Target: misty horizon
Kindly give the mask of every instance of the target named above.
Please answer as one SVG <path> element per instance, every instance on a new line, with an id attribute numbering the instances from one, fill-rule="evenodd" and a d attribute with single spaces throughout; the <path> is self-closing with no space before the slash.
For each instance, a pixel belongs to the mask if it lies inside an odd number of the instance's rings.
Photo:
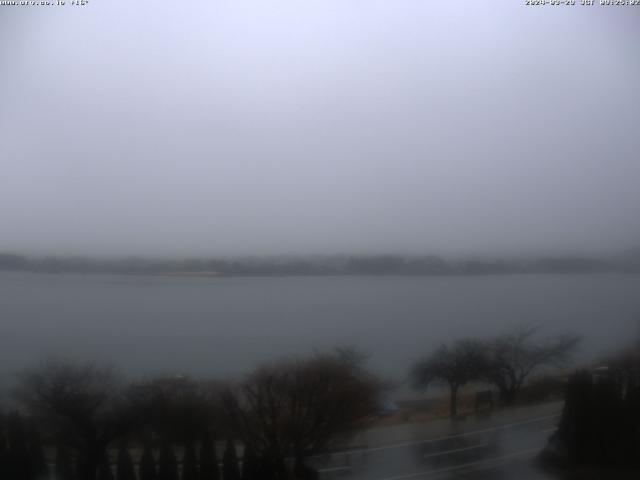
<path id="1" fill-rule="evenodd" d="M 0 251 L 41 255 L 175 256 L 377 253 L 459 255 L 603 254 L 627 250 L 640 244 L 639 136 L 634 134 L 640 108 L 640 59 L 637 55 L 639 8 L 536 8 L 504 1 L 489 9 L 482 5 L 427 4 L 412 2 L 370 2 L 226 2 L 177 8 L 152 2 L 93 2 L 82 8 L 3 8 L 0 23 L 0 63 L 3 69 L 0 118 Z"/>
<path id="2" fill-rule="evenodd" d="M 613 250 L 559 249 L 535 250 L 526 252 L 508 249 L 502 252 L 489 250 L 484 252 L 469 250 L 457 252 L 415 251 L 382 250 L 340 251 L 315 252 L 302 250 L 298 252 L 275 252 L 261 253 L 257 252 L 225 253 L 206 252 L 166 253 L 134 252 L 126 253 L 108 253 L 77 252 L 61 250 L 30 250 L 8 249 L 0 250 L 0 255 L 17 256 L 32 259 L 44 259 L 48 258 L 94 260 L 102 261 L 136 259 L 154 261 L 206 260 L 211 259 L 229 260 L 246 259 L 315 259 L 375 257 L 390 257 L 402 259 L 438 258 L 447 261 L 481 260 L 492 261 L 529 261 L 542 259 L 565 258 L 598 259 L 612 259 L 638 256 L 640 249 L 640 244 L 631 244 L 627 247 Z"/>

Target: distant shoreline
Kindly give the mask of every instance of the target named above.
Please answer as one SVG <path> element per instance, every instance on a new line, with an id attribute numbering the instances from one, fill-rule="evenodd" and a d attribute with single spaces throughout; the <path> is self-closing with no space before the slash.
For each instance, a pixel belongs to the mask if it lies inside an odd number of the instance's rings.
<path id="1" fill-rule="evenodd" d="M 111 276 L 184 279 L 217 279 L 250 278 L 264 279 L 273 278 L 380 278 L 436 278 L 440 279 L 449 278 L 474 278 L 491 277 L 554 276 L 558 277 L 569 276 L 592 277 L 604 275 L 616 275 L 634 277 L 640 274 L 640 272 L 625 272 L 613 271 L 591 272 L 521 272 L 499 273 L 486 273 L 468 274 L 464 273 L 446 274 L 404 274 L 400 273 L 388 274 L 354 274 L 350 273 L 338 274 L 241 274 L 204 274 L 199 272 L 163 273 L 102 272 L 77 272 L 73 271 L 55 272 L 33 271 L 0 270 L 0 274 L 7 273 L 20 273 L 51 276 L 62 275 Z"/>
<path id="2" fill-rule="evenodd" d="M 210 271 L 197 271 L 193 272 L 185 271 L 183 272 L 179 271 L 174 272 L 161 272 L 147 275 L 152 276 L 157 276 L 180 277 L 219 277 L 224 276 L 220 272 Z"/>
<path id="3" fill-rule="evenodd" d="M 544 257 L 532 259 L 511 259 L 467 258 L 451 260 L 435 256 L 366 255 L 303 256 L 169 259 L 135 258 L 103 259 L 82 257 L 30 257 L 0 252 L 0 271 L 18 271 L 38 273 L 118 274 L 151 276 L 205 278 L 230 277 L 341 276 L 456 276 L 551 274 L 592 274 L 609 273 L 640 274 L 640 252 L 633 252 L 629 254 L 606 258 L 571 256 Z"/>

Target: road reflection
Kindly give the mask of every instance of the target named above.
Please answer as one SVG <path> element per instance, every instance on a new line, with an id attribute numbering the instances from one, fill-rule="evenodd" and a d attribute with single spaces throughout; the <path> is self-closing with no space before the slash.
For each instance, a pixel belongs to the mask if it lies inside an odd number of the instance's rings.
<path id="1" fill-rule="evenodd" d="M 519 479 L 541 480 L 558 478 L 537 467 L 535 459 L 546 443 L 549 436 L 554 429 L 557 415 L 548 415 L 507 424 L 495 424 L 482 429 L 460 433 L 460 426 L 452 422 L 450 428 L 451 434 L 431 439 L 393 444 L 372 448 L 363 448 L 318 459 L 315 464 L 320 468 L 321 479 L 403 480 L 426 478 Z"/>

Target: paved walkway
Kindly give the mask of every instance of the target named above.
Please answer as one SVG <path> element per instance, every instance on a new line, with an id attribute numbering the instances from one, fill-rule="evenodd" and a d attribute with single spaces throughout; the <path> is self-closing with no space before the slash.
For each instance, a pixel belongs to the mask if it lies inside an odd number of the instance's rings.
<path id="1" fill-rule="evenodd" d="M 471 478 L 489 479 L 493 478 L 546 479 L 547 475 L 535 468 L 532 460 L 541 450 L 556 427 L 562 407 L 562 401 L 533 406 L 494 411 L 490 416 L 478 417 L 471 415 L 464 420 L 453 421 L 449 419 L 371 428 L 362 432 L 355 437 L 346 451 L 315 459 L 315 464 L 320 470 L 322 479 L 402 480 L 435 478 Z"/>
<path id="2" fill-rule="evenodd" d="M 447 435 L 466 432 L 503 424 L 508 424 L 532 418 L 561 413 L 564 401 L 556 401 L 532 406 L 516 407 L 495 410 L 489 415 L 477 416 L 473 414 L 467 416 L 465 420 L 453 421 L 448 418 L 439 419 L 415 423 L 406 423 L 387 426 L 373 427 L 358 434 L 351 441 L 351 445 L 355 448 L 360 446 L 375 447 L 393 443 L 417 441 Z"/>

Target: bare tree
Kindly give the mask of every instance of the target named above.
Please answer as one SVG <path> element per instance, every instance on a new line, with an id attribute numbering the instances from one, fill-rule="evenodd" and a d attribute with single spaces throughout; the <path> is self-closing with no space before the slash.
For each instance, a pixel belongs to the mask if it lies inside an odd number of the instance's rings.
<path id="1" fill-rule="evenodd" d="M 18 398 L 34 417 L 61 442 L 77 451 L 80 462 L 78 469 L 79 480 L 94 480 L 101 460 L 110 443 L 138 426 L 146 417 L 147 410 L 135 391 L 125 388 L 119 378 L 111 367 L 96 366 L 91 364 L 77 365 L 56 360 L 48 360 L 38 367 L 23 374 L 20 385 L 16 393 Z"/>
<path id="2" fill-rule="evenodd" d="M 222 469 L 223 473 L 223 480 L 240 480 L 241 476 L 240 472 L 239 463 L 234 443 L 230 440 L 227 440 L 225 448 L 223 455 L 223 465 Z"/>
<path id="3" fill-rule="evenodd" d="M 580 341 L 580 337 L 569 335 L 561 336 L 550 340 L 542 341 L 535 339 L 536 329 L 531 327 L 522 327 L 512 333 L 503 335 L 489 343 L 488 347 L 489 359 L 485 377 L 499 389 L 500 399 L 506 404 L 513 404 L 518 393 L 527 377 L 536 370 L 544 366 L 561 366 L 568 360 Z"/>
<path id="4" fill-rule="evenodd" d="M 157 480 L 156 461 L 152 449 L 148 442 L 144 446 L 142 454 L 140 458 L 139 465 L 139 480 Z"/>
<path id="5" fill-rule="evenodd" d="M 148 391 L 152 402 L 152 417 L 150 426 L 161 436 L 174 442 L 186 444 L 199 441 L 205 433 L 212 433 L 212 429 L 221 421 L 221 397 L 222 387 L 220 383 L 213 381 L 199 381 L 183 375 L 158 377 L 137 386 Z"/>
<path id="6" fill-rule="evenodd" d="M 216 451 L 210 434 L 207 431 L 203 436 L 200 452 L 200 480 L 220 480 L 220 473 Z M 141 480 L 145 480 L 142 477 Z"/>
<path id="7" fill-rule="evenodd" d="M 130 452 L 125 444 L 121 444 L 118 450 L 117 463 L 117 467 L 116 474 L 117 480 L 136 480 L 135 468 L 133 462 Z"/>
<path id="8" fill-rule="evenodd" d="M 4 415 L 0 409 L 0 478 L 7 478 L 9 474 L 8 469 L 8 462 L 9 454 L 5 439 L 5 425 L 4 427 L 5 419 Z"/>
<path id="9" fill-rule="evenodd" d="M 178 480 L 179 478 L 178 465 L 173 446 L 171 443 L 165 440 L 160 449 L 159 459 L 158 463 L 157 480 Z"/>
<path id="10" fill-rule="evenodd" d="M 453 418 L 458 413 L 457 400 L 459 389 L 470 382 L 481 379 L 485 371 L 487 360 L 484 345 L 480 341 L 464 339 L 454 342 L 451 346 L 441 345 L 433 354 L 414 365 L 411 374 L 414 386 L 418 388 L 425 388 L 435 382 L 446 384 L 450 390 L 450 413 Z"/>
<path id="11" fill-rule="evenodd" d="M 346 361 L 344 355 L 317 355 L 308 359 L 288 361 L 261 367 L 234 391 L 227 394 L 225 404 L 230 416 L 235 433 L 261 457 L 263 465 L 268 465 L 275 478 L 286 478 L 284 458 L 292 454 L 295 458 L 297 468 L 302 468 L 306 456 L 325 450 L 337 439 L 346 434 L 361 420 L 374 412 L 378 396 L 379 382 L 367 374 L 353 362 L 353 355 Z"/>

